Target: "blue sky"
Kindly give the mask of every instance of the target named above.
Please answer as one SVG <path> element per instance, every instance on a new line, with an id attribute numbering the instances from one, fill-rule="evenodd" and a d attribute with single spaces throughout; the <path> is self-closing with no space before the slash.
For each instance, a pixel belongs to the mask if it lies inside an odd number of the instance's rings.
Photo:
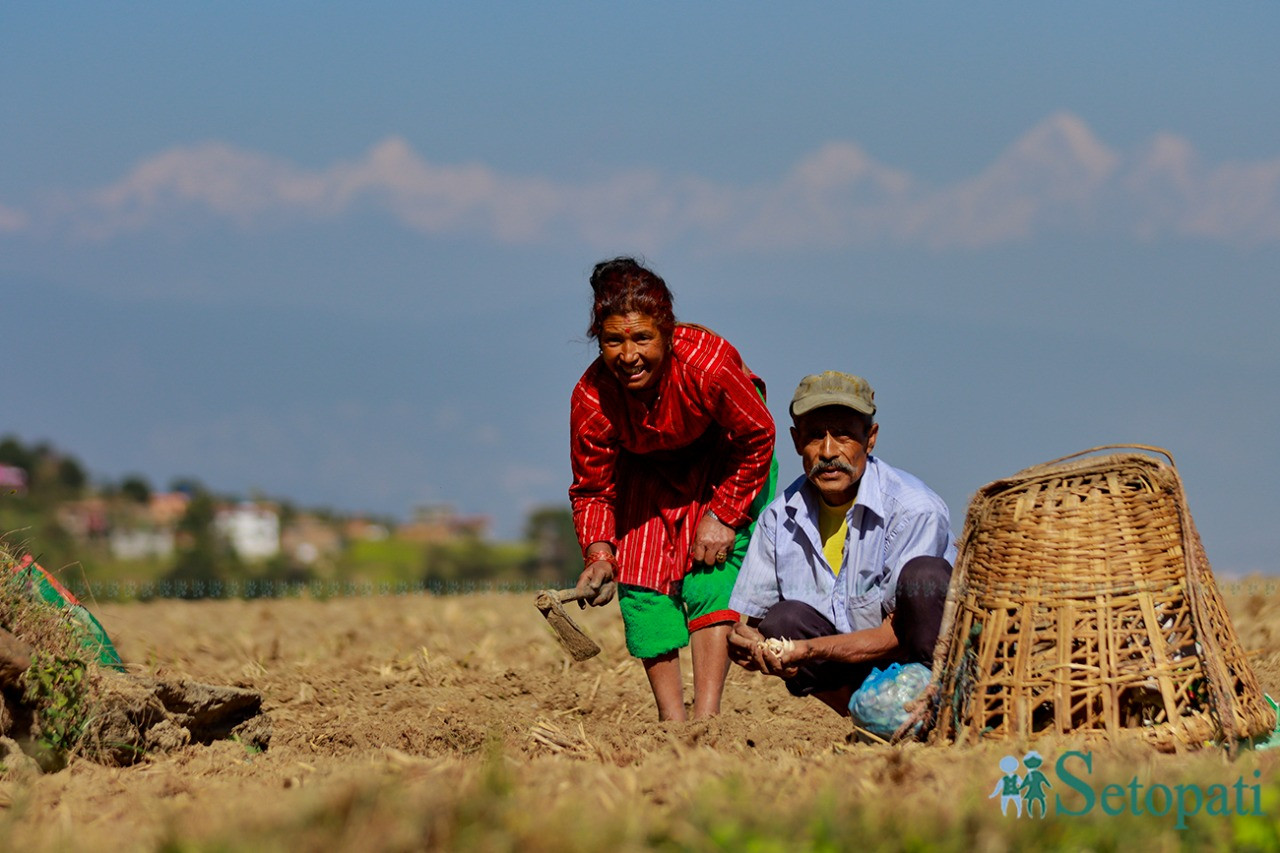
<path id="1" fill-rule="evenodd" d="M 973 490 L 1021 468 L 1094 445 L 1127 441 L 1165 446 L 1175 455 L 1214 566 L 1226 573 L 1273 570 L 1278 370 L 1276 269 L 1280 268 L 1279 8 L 1269 4 L 805 4 L 310 4 L 13 4 L 0 7 L 0 311 L 10 344 L 0 363 L 0 431 L 70 449 L 101 477 L 194 475 L 218 490 L 406 516 L 416 503 L 445 502 L 494 516 L 498 535 L 513 536 L 530 506 L 565 500 L 568 390 L 594 354 L 584 337 L 588 269 L 604 256 L 642 253 L 675 290 L 678 315 L 725 333 L 770 385 L 776 417 L 802 374 L 835 367 L 868 376 L 881 401 L 881 457 L 920 475 L 949 501 L 957 530 Z M 784 444 L 784 475 L 798 469 Z"/>

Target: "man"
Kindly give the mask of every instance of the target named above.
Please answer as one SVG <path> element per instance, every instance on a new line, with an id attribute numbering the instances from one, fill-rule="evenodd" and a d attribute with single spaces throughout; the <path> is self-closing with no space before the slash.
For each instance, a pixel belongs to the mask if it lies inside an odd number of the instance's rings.
<path id="1" fill-rule="evenodd" d="M 793 696 L 814 695 L 845 716 L 851 695 L 873 668 L 898 660 L 931 663 L 956 550 L 946 504 L 920 480 L 871 456 L 878 434 L 873 388 L 861 377 L 830 371 L 803 378 L 791 402 L 792 438 L 805 472 L 761 514 L 728 606 L 748 620 L 735 626 L 729 638 L 731 659 L 748 669 L 783 678 Z"/>

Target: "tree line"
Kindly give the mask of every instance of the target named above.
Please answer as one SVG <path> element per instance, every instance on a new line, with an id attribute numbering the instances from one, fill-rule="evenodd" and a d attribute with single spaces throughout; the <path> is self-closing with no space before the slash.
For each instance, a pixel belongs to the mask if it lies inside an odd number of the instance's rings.
<path id="1" fill-rule="evenodd" d="M 8 487 L 0 493 L 0 534 L 11 547 L 31 552 L 50 571 L 74 567 L 70 574 L 92 585 L 110 581 L 147 581 L 149 589 L 172 590 L 173 594 L 206 595 L 218 589 L 267 589 L 284 584 L 326 583 L 338 587 L 355 583 L 436 589 L 513 582 L 559 583 L 575 579 L 581 567 L 581 557 L 568 504 L 537 506 L 526 515 L 520 540 L 499 543 L 474 535 L 460 536 L 448 541 L 410 542 L 396 538 L 392 519 L 380 519 L 391 533 L 381 541 L 344 540 L 339 551 L 317 562 L 305 562 L 284 551 L 264 561 L 245 560 L 217 529 L 214 520 L 219 507 L 239 503 L 235 496 L 215 494 L 193 477 L 175 478 L 168 488 L 188 495 L 185 510 L 174 526 L 174 549 L 165 561 L 115 559 L 104 541 L 74 536 L 59 522 L 59 509 L 89 498 L 99 499 L 113 518 L 124 518 L 149 502 L 156 491 L 144 475 L 130 474 L 116 480 L 94 478 L 77 458 L 47 442 L 25 443 L 15 435 L 0 437 L 0 465 L 24 472 L 25 488 Z M 339 530 L 354 516 L 322 508 L 300 508 L 289 500 L 272 499 L 283 530 L 303 515 Z"/>

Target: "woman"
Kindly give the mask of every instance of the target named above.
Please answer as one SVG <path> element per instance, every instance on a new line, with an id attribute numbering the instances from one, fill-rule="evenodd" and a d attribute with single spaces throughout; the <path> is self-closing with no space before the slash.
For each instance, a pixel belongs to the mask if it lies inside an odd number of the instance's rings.
<path id="1" fill-rule="evenodd" d="M 679 649 L 691 644 L 694 674 L 694 717 L 717 715 L 728 665 L 727 637 L 738 615 L 727 606 L 756 513 L 772 498 L 774 425 L 763 399 L 763 386 L 729 343 L 702 327 L 676 323 L 671 295 L 664 280 L 629 257 L 598 263 L 591 277 L 594 299 L 589 335 L 598 341 L 600 353 L 573 390 L 571 408 L 572 506 L 585 565 L 577 585 L 597 607 L 610 602 L 617 587 L 629 653 L 642 660 L 662 720 L 685 720 Z"/>

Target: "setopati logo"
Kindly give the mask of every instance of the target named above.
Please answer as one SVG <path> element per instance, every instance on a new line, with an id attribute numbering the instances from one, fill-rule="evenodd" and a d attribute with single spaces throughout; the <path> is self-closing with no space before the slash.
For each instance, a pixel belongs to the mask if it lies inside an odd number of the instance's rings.
<path id="1" fill-rule="evenodd" d="M 1048 789 L 1054 789 L 1053 810 L 1057 817 L 1080 817 L 1098 812 L 1108 816 L 1128 814 L 1162 817 L 1173 815 L 1175 829 L 1185 829 L 1188 818 L 1202 813 L 1215 816 L 1261 815 L 1260 784 L 1246 784 L 1243 775 L 1233 783 L 1163 785 L 1159 783 L 1145 785 L 1135 776 L 1126 784 L 1109 783 L 1100 787 L 1090 779 L 1093 769 L 1092 752 L 1069 751 L 1060 756 L 1053 769 L 1056 782 L 1043 772 L 1044 758 L 1033 749 L 1020 759 L 1010 754 L 999 761 L 1001 775 L 988 799 L 999 797 L 1001 814 L 1044 819 L 1048 811 Z M 1253 778 L 1260 778 L 1260 770 L 1253 770 Z M 1074 791 L 1064 802 L 1063 793 Z"/>
<path id="2" fill-rule="evenodd" d="M 1020 763 L 1017 757 L 1011 755 L 1003 757 L 999 764 L 1002 776 L 989 798 L 1000 796 L 1000 806 L 1002 814 L 1008 815 L 1009 806 L 1013 805 L 1017 817 L 1022 817 L 1024 809 L 1029 817 L 1045 818 L 1047 806 L 1045 789 L 1054 787 L 1045 774 L 1039 769 L 1043 763 L 1043 757 L 1033 749 L 1025 755 Z M 1025 768 L 1025 775 L 1019 775 L 1019 768 Z"/>

